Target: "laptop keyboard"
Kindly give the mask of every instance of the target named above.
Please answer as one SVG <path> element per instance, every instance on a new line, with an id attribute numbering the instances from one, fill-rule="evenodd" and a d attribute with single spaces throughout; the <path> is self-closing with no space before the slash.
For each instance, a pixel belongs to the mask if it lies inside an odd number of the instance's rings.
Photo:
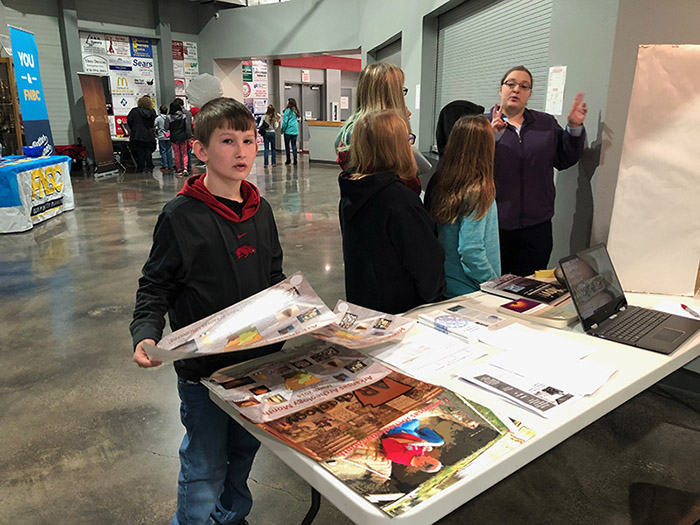
<path id="1" fill-rule="evenodd" d="M 598 333 L 606 338 L 615 339 L 629 343 L 634 343 L 650 332 L 665 320 L 669 318 L 670 314 L 641 308 L 637 308 L 621 318 L 614 321 Z"/>

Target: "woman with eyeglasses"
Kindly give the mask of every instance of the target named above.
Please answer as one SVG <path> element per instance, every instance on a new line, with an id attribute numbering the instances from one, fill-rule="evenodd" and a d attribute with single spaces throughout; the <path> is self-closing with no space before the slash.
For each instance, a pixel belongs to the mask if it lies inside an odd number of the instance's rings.
<path id="1" fill-rule="evenodd" d="M 363 115 L 372 111 L 391 109 L 398 111 L 410 118 L 411 113 L 406 106 L 405 99 L 408 90 L 404 85 L 404 72 L 397 66 L 391 63 L 381 62 L 367 65 L 361 72 L 358 80 L 355 110 L 342 127 L 336 139 L 335 144 L 339 164 L 343 170 L 349 169 L 351 139 L 355 123 Z M 412 148 L 418 168 L 417 174 L 429 171 L 433 167 L 416 148 Z M 421 190 L 421 185 L 417 176 L 410 179 L 402 179 L 407 186 L 420 196 Z M 412 146 L 415 140 L 415 135 L 411 133 L 409 129 L 408 141 Z"/>
<path id="2" fill-rule="evenodd" d="M 493 107 L 487 115 L 495 132 L 496 144 L 494 171 L 498 216 L 502 272 L 525 276 L 531 274 L 536 270 L 547 268 L 553 245 L 551 220 L 554 214 L 555 189 L 552 169 L 564 170 L 577 163 L 582 153 L 585 142 L 585 131 L 583 124 L 587 110 L 583 92 L 576 95 L 568 116 L 566 130 L 561 127 L 553 116 L 543 112 L 531 110 L 526 107 L 533 88 L 532 75 L 525 66 L 516 66 L 507 71 L 501 81 L 500 92 L 501 102 Z"/>

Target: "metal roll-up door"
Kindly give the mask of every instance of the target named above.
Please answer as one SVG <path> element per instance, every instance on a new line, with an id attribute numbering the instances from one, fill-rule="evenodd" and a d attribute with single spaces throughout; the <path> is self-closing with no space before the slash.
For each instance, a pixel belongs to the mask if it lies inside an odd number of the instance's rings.
<path id="1" fill-rule="evenodd" d="M 400 38 L 371 53 L 374 59 L 374 62 L 387 62 L 395 65 L 401 68 L 401 49 L 402 47 L 401 38 Z"/>
<path id="2" fill-rule="evenodd" d="M 529 108 L 542 110 L 545 105 L 548 70 L 548 54 L 553 0 L 471 0 L 441 15 L 438 20 L 437 66 L 432 140 L 434 143 L 435 127 L 440 109 L 453 100 L 464 99 L 482 105 L 487 109 L 500 101 L 498 91 L 502 75 L 510 68 L 517 65 L 524 65 L 532 72 L 534 88 L 528 104 Z"/>

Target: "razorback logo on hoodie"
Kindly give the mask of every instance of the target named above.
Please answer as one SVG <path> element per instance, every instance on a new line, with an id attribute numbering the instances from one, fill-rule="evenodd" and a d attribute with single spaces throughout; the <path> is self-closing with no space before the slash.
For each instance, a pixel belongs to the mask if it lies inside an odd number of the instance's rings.
<path id="1" fill-rule="evenodd" d="M 246 258 L 256 253 L 256 248 L 251 245 L 247 244 L 237 248 L 235 254 L 238 260 Z"/>

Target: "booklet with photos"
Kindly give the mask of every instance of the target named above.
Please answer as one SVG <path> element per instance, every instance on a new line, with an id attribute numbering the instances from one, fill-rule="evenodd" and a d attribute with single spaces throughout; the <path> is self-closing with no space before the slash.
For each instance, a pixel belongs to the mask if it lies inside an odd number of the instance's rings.
<path id="1" fill-rule="evenodd" d="M 512 299 L 518 299 L 522 298 L 552 305 L 558 304 L 570 297 L 566 288 L 557 283 L 546 282 L 531 278 L 518 276 L 511 274 L 506 274 L 485 282 L 480 285 L 480 289 L 484 292 Z"/>
<path id="2" fill-rule="evenodd" d="M 512 420 L 501 421 L 490 409 L 445 390 L 418 408 L 365 439 L 359 440 L 341 453 L 320 463 L 353 490 L 393 517 L 397 516 L 418 505 L 451 486 L 470 476 L 473 471 L 484 470 L 534 435 L 533 431 Z"/>

